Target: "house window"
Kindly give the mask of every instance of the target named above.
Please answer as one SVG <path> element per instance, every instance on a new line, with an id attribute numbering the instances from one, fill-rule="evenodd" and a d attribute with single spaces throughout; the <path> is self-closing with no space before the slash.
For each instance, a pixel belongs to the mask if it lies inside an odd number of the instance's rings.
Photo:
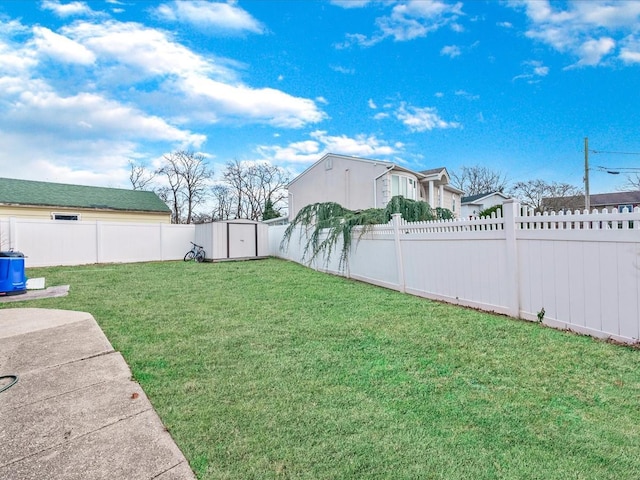
<path id="1" fill-rule="evenodd" d="M 625 204 L 627 205 L 620 205 L 618 206 L 618 210 L 620 213 L 627 212 L 633 212 L 634 208 L 633 205 L 629 204 Z"/>
<path id="2" fill-rule="evenodd" d="M 452 212 L 456 213 L 456 201 L 454 197 L 452 200 Z"/>
<path id="3" fill-rule="evenodd" d="M 79 221 L 80 219 L 80 214 L 58 213 L 52 213 L 51 216 L 53 220 Z"/>
<path id="4" fill-rule="evenodd" d="M 333 166 L 333 159 L 331 158 L 327 158 L 325 161 L 325 170 L 331 170 Z"/>
<path id="5" fill-rule="evenodd" d="M 416 200 L 417 184 L 416 180 L 407 176 L 399 175 L 391 175 L 392 183 L 392 196 L 401 195 L 407 199 Z"/>

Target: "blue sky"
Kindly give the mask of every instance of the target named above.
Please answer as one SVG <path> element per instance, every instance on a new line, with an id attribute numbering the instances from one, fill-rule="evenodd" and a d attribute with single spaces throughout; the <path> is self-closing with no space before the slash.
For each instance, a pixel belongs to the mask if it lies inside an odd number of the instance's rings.
<path id="1" fill-rule="evenodd" d="M 164 154 L 180 148 L 205 153 L 218 175 L 229 160 L 268 161 L 287 169 L 293 177 L 328 152 L 392 161 L 415 170 L 446 166 L 451 172 L 463 166 L 481 165 L 503 172 L 511 182 L 540 178 L 582 186 L 585 136 L 593 150 L 640 153 L 640 2 L 582 1 L 577 2 L 517 1 L 268 1 L 209 2 L 205 1 L 12 1 L 0 2 L 0 169 L 6 177 L 129 188 L 128 161 L 134 161 L 155 168 Z M 591 154 L 591 193 L 616 190 L 625 179 L 600 172 L 594 167 L 640 167 L 640 155 Z"/>

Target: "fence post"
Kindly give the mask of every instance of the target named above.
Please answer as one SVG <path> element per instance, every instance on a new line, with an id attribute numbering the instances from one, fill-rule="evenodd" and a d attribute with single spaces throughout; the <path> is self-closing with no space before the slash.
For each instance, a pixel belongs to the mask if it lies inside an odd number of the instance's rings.
<path id="1" fill-rule="evenodd" d="M 400 292 L 405 293 L 405 283 L 403 262 L 402 249 L 400 239 L 400 226 L 402 218 L 400 213 L 392 214 L 392 219 L 394 230 L 394 237 L 396 258 L 398 281 L 398 288 Z"/>
<path id="2" fill-rule="evenodd" d="M 505 239 L 506 243 L 505 247 L 507 275 L 506 281 L 508 314 L 515 318 L 519 318 L 520 314 L 520 280 L 517 247 L 515 217 L 519 211 L 520 206 L 516 199 L 507 199 L 503 205 L 503 217 L 505 232 Z"/>

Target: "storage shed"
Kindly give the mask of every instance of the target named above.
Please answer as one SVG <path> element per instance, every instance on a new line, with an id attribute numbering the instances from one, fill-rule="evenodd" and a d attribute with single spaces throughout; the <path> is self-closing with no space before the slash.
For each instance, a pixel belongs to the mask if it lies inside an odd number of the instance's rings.
<path id="1" fill-rule="evenodd" d="M 199 224 L 195 225 L 195 243 L 202 246 L 206 253 L 205 258 L 212 261 L 236 259 L 251 259 L 269 256 L 268 235 L 268 225 L 256 221 L 244 219 L 230 220 Z"/>

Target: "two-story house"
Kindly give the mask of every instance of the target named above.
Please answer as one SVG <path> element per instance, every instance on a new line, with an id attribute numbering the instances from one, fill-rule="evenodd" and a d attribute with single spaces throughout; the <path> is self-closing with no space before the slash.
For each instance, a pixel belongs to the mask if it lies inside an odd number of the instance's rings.
<path id="1" fill-rule="evenodd" d="M 426 201 L 434 208 L 439 207 L 450 209 L 458 218 L 460 209 L 460 202 L 463 192 L 449 184 L 451 179 L 445 167 L 416 172 L 390 162 L 334 154 L 328 153 L 291 181 L 288 186 L 289 198 L 289 218 L 293 219 L 302 208 L 310 204 L 322 202 L 335 202 L 351 210 L 361 210 L 371 208 L 384 208 L 393 196 L 401 195 L 408 199 Z"/>

